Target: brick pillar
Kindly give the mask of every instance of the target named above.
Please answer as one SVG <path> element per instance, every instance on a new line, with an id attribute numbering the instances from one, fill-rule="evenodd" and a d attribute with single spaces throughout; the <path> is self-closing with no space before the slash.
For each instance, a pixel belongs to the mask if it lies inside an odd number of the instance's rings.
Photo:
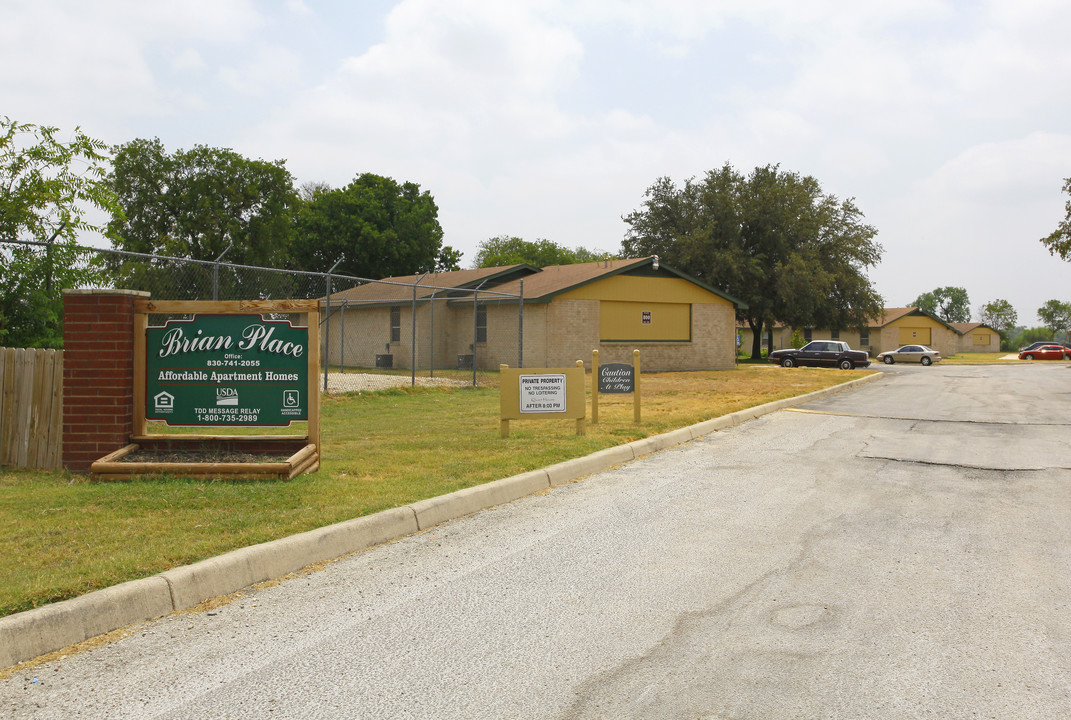
<path id="1" fill-rule="evenodd" d="M 62 462 L 72 472 L 87 472 L 92 462 L 126 445 L 133 432 L 133 378 L 134 374 L 133 331 L 134 300 L 149 297 L 149 293 L 139 291 L 86 289 L 82 290 L 64 290 L 63 435 Z"/>

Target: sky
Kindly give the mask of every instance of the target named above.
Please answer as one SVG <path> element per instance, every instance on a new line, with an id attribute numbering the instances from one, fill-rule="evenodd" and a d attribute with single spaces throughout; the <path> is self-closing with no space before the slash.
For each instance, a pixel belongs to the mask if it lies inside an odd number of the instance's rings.
<path id="1" fill-rule="evenodd" d="M 462 267 L 471 267 L 479 243 L 500 234 L 618 253 L 628 227 L 621 218 L 642 205 L 645 190 L 662 176 L 680 183 L 728 163 L 743 173 L 768 164 L 817 179 L 826 193 L 855 201 L 885 252 L 868 274 L 889 308 L 907 306 L 921 293 L 949 285 L 967 289 L 976 321 L 982 304 L 1001 297 L 1013 303 L 1022 325 L 1037 325 L 1036 309 L 1049 299 L 1071 301 L 1071 264 L 1052 256 L 1040 242 L 1065 217 L 1063 179 L 1071 176 L 1071 4 L 1064 0 L 899 0 L 893 3 L 846 0 L 238 0 L 0 0 L 0 116 L 85 133 L 112 144 L 157 136 L 169 152 L 201 145 L 231 148 L 247 157 L 284 161 L 298 183 L 321 182 L 340 188 L 364 171 L 416 183 L 435 198 L 446 244 L 463 251 Z"/>

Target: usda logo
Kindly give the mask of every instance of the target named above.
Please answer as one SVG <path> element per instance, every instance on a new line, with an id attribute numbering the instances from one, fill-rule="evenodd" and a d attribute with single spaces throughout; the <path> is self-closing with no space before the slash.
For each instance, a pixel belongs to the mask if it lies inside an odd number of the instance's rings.
<path id="1" fill-rule="evenodd" d="M 238 391 L 234 388 L 216 388 L 216 406 L 236 406 L 239 404 Z"/>

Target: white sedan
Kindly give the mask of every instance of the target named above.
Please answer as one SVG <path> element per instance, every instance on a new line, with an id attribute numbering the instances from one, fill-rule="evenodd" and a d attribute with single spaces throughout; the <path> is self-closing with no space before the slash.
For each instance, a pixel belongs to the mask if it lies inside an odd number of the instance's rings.
<path id="1" fill-rule="evenodd" d="M 877 359 L 887 364 L 892 364 L 895 362 L 917 362 L 927 366 L 935 362 L 939 362 L 941 359 L 939 352 L 929 347 L 920 345 L 905 345 L 895 350 L 881 353 L 878 354 Z"/>

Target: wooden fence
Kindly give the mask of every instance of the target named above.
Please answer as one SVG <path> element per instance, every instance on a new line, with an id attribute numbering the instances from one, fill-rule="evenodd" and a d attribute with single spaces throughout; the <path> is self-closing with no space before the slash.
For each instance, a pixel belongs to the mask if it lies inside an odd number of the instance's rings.
<path id="1" fill-rule="evenodd" d="M 0 466 L 8 466 L 57 470 L 62 467 L 62 446 L 63 352 L 57 350 L 0 348 Z"/>

